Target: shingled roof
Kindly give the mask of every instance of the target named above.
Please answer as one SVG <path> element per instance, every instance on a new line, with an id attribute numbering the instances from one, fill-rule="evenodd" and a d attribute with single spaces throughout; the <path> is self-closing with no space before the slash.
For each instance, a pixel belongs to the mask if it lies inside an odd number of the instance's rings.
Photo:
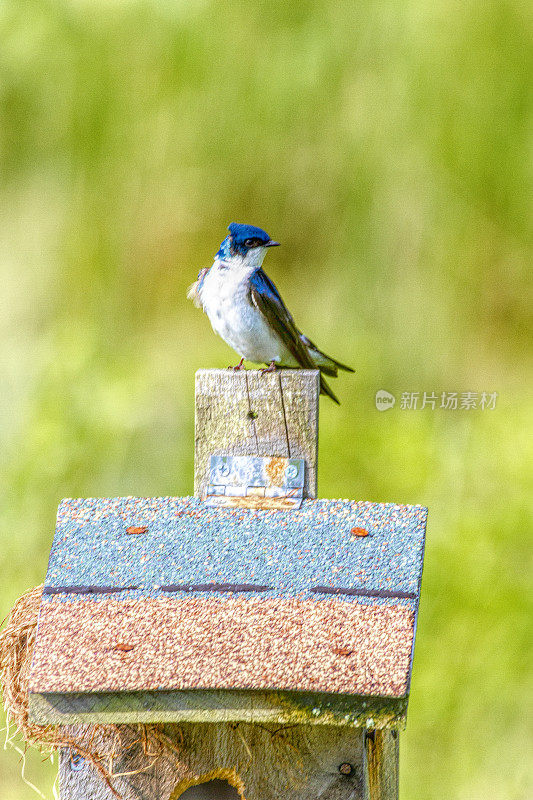
<path id="1" fill-rule="evenodd" d="M 224 718 L 294 719 L 295 709 L 310 711 L 311 721 L 361 725 L 378 712 L 403 724 L 409 687 L 421 575 L 427 510 L 423 507 L 338 500 L 304 500 L 300 509 L 288 511 L 212 508 L 196 498 L 129 498 L 65 500 L 61 502 L 43 595 L 30 679 L 30 709 L 38 722 L 102 719 L 140 721 Z"/>

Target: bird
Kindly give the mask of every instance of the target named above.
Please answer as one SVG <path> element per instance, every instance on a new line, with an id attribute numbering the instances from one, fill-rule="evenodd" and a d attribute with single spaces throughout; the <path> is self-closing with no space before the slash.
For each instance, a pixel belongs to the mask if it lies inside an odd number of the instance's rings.
<path id="1" fill-rule="evenodd" d="M 354 372 L 352 368 L 323 353 L 312 341 L 299 330 L 273 282 L 261 267 L 268 249 L 280 245 L 261 228 L 249 224 L 231 223 L 228 227 L 229 234 L 222 242 L 211 267 L 201 269 L 195 282 L 189 287 L 188 297 L 206 313 L 215 332 L 240 355 L 241 361 L 232 369 L 241 370 L 245 360 L 267 364 L 262 373 L 272 372 L 279 368 L 320 369 L 320 392 L 339 404 L 338 399 L 323 376 L 337 377 L 338 370 Z"/>

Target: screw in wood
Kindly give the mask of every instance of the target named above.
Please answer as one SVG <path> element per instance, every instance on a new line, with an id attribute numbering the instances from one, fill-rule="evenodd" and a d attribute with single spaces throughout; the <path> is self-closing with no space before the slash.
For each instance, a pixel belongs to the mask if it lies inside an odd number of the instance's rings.
<path id="1" fill-rule="evenodd" d="M 345 762 L 338 766 L 338 768 L 340 773 L 346 776 L 348 776 L 352 774 L 353 770 L 354 769 L 352 764 Z"/>
<path id="2" fill-rule="evenodd" d="M 80 755 L 76 753 L 72 753 L 70 760 L 70 766 L 72 771 L 79 771 L 83 769 L 85 765 L 85 759 Z"/>

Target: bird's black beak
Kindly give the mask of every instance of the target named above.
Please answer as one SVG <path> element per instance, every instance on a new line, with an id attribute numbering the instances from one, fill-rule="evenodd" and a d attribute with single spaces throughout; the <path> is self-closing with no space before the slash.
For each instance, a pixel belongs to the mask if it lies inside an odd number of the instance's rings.
<path id="1" fill-rule="evenodd" d="M 272 240 L 267 241 L 264 246 L 267 247 L 280 246 L 280 243 L 276 241 Z"/>

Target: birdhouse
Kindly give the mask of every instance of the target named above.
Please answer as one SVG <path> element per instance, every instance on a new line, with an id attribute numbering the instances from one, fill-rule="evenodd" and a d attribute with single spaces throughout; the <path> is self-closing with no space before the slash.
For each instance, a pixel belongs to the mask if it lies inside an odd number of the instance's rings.
<path id="1" fill-rule="evenodd" d="M 319 798 L 326 800 L 397 798 L 399 732 L 405 726 L 419 598 L 427 511 L 422 506 L 316 499 L 319 372 L 286 370 L 270 374 L 209 370 L 196 373 L 195 497 L 65 499 L 60 505 L 39 617 L 29 688 L 31 719 L 37 723 L 65 725 L 71 732 L 92 723 L 126 726 L 132 737 L 109 786 L 82 757 L 73 758 L 65 746 L 60 763 L 60 799 L 124 797 L 168 800 L 240 796 L 248 800 Z M 169 751 L 155 763 L 141 764 L 140 744 L 132 732 L 138 724 L 163 724 Z"/>

